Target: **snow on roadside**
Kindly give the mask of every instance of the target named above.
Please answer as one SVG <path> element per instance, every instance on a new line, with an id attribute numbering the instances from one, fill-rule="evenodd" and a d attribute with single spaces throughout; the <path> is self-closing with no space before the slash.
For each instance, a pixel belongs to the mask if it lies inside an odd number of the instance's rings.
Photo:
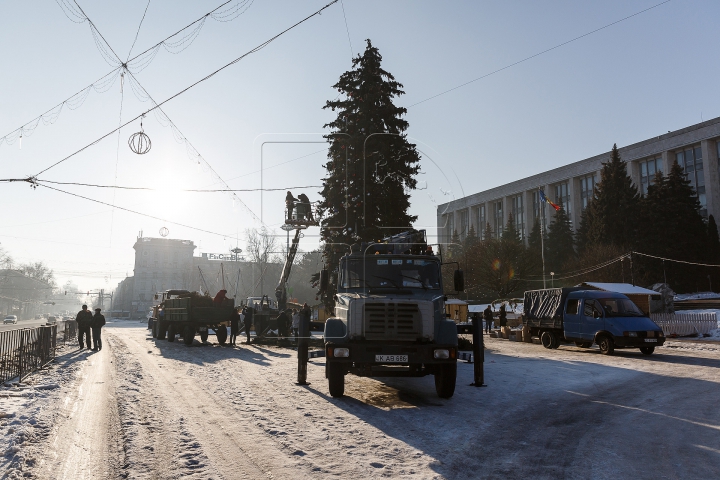
<path id="1" fill-rule="evenodd" d="M 61 407 L 61 401 L 68 386 L 75 381 L 83 365 L 77 358 L 65 358 L 73 349 L 59 346 L 56 360 L 45 368 L 28 376 L 21 384 L 16 381 L 0 386 L 0 470 L 3 474 L 3 478 L 23 478 L 26 470 L 33 467 L 41 458 L 44 453 L 37 448 L 51 434 Z"/>

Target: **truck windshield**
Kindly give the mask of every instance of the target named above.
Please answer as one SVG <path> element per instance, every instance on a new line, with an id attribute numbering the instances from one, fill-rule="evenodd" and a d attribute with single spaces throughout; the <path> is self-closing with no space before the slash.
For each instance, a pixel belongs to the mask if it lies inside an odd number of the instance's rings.
<path id="1" fill-rule="evenodd" d="M 609 298 L 607 299 L 599 299 L 598 301 L 602 306 L 606 316 L 611 317 L 646 316 L 630 299 L 616 298 Z"/>
<path id="2" fill-rule="evenodd" d="M 358 258 L 348 259 L 342 272 L 341 288 L 383 288 L 435 290 L 440 289 L 440 278 L 438 261 L 404 257 L 394 257 L 374 255 L 368 256 L 365 260 Z"/>

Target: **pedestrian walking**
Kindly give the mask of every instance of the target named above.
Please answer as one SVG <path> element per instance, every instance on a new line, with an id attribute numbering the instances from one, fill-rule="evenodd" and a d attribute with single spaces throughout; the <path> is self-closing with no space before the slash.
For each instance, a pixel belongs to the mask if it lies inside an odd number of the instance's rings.
<path id="1" fill-rule="evenodd" d="M 300 317 L 299 313 L 297 309 L 293 308 L 292 311 L 292 326 L 291 326 L 294 339 L 297 341 L 298 333 L 299 329 Z"/>
<path id="2" fill-rule="evenodd" d="M 79 348 L 83 349 L 86 342 L 88 350 L 92 348 L 92 343 L 90 333 L 93 316 L 92 314 L 88 309 L 87 305 L 82 305 L 82 310 L 77 314 L 76 319 L 78 331 L 78 336 Z M 83 340 L 85 337 L 85 343 Z"/>
<path id="3" fill-rule="evenodd" d="M 230 345 L 236 345 L 236 338 L 239 332 L 239 327 L 240 315 L 237 309 L 233 309 L 230 320 L 231 326 Z"/>
<path id="4" fill-rule="evenodd" d="M 506 308 L 504 303 L 502 303 L 499 310 L 499 320 L 498 322 L 499 326 L 503 327 L 507 326 L 507 319 Z"/>
<path id="5" fill-rule="evenodd" d="M 493 317 L 493 313 L 490 305 L 489 304 L 483 312 L 483 318 L 485 322 L 485 331 L 486 333 L 490 333 L 492 327 Z"/>
<path id="6" fill-rule="evenodd" d="M 92 318 L 91 328 L 92 332 L 93 346 L 93 351 L 99 351 L 102 349 L 101 330 L 106 323 L 105 317 L 101 313 L 101 308 L 95 308 L 95 314 Z"/>
<path id="7" fill-rule="evenodd" d="M 252 307 L 249 306 L 244 308 L 244 327 L 247 339 L 247 343 L 249 344 L 251 340 L 250 333 L 250 329 L 253 322 L 253 317 L 254 311 Z"/>

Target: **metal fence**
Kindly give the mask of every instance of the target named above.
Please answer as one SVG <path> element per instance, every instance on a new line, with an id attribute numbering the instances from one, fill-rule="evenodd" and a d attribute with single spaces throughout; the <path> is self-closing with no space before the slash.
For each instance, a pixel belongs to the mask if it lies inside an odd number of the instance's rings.
<path id="1" fill-rule="evenodd" d="M 62 338 L 63 344 L 67 345 L 69 343 L 76 343 L 78 338 L 77 331 L 77 323 L 74 321 L 64 321 L 60 323 L 63 325 L 62 334 Z"/>
<path id="2" fill-rule="evenodd" d="M 57 325 L 34 327 L 0 332 L 0 383 L 15 378 L 22 380 L 22 378 L 44 366 L 54 358 L 57 345 Z"/>
<path id="3" fill-rule="evenodd" d="M 718 329 L 718 321 L 715 313 L 687 313 L 675 314 L 659 313 L 650 315 L 651 319 L 662 328 L 665 336 L 679 336 L 702 335 L 708 334 L 713 330 Z"/>

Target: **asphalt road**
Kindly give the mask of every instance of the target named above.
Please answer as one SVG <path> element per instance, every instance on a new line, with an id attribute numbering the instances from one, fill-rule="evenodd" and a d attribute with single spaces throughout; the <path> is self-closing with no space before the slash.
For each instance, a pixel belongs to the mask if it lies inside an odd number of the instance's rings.
<path id="1" fill-rule="evenodd" d="M 47 321 L 45 319 L 39 320 L 31 319 L 33 320 L 19 320 L 17 324 L 0 324 L 0 331 L 5 331 L 18 329 L 25 328 L 30 328 L 47 325 Z M 59 321 L 58 324 L 62 324 Z"/>

